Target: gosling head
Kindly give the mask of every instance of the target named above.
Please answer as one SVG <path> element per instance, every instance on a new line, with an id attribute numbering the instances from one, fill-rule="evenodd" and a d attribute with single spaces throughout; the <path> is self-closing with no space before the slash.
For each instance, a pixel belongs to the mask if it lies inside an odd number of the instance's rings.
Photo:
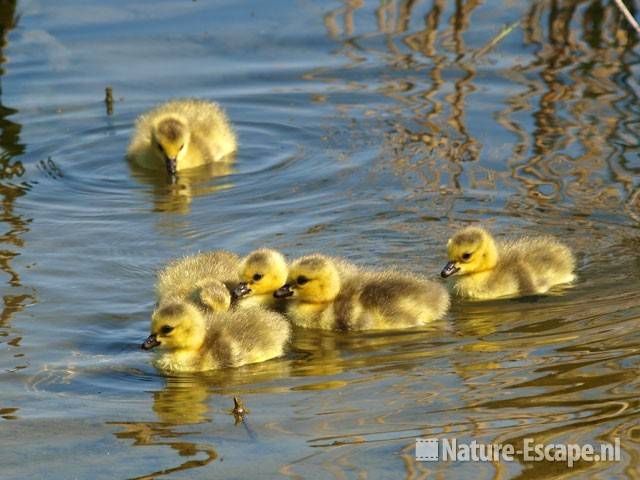
<path id="1" fill-rule="evenodd" d="M 162 118 L 152 127 L 152 147 L 155 151 L 156 155 L 164 161 L 168 174 L 172 176 L 176 174 L 180 160 L 184 155 L 188 148 L 190 137 L 190 133 L 186 123 L 182 118 L 171 115 Z"/>
<path id="2" fill-rule="evenodd" d="M 151 334 L 140 347 L 146 351 L 156 347 L 166 350 L 194 350 L 200 348 L 204 340 L 206 331 L 205 319 L 201 311 L 195 306 L 185 302 L 173 302 L 160 305 L 153 313 L 151 325 Z"/>
<path id="3" fill-rule="evenodd" d="M 259 249 L 249 254 L 242 262 L 240 266 L 240 282 L 237 287 L 233 290 L 233 296 L 237 299 L 251 295 L 262 295 L 266 294 L 271 295 L 287 281 L 288 267 L 284 256 L 280 253 L 274 250 L 268 249 Z"/>
<path id="4" fill-rule="evenodd" d="M 448 255 L 448 262 L 442 270 L 441 276 L 445 278 L 457 273 L 461 275 L 482 272 L 494 268 L 497 262 L 497 251 L 495 243 L 490 234 L 484 229 L 477 227 L 467 227 L 454 235 L 447 243 Z"/>
<path id="5" fill-rule="evenodd" d="M 217 280 L 211 280 L 199 286 L 197 302 L 198 301 L 203 305 L 216 312 L 225 312 L 229 310 L 231 303 L 231 295 L 227 287 L 221 282 Z"/>
<path id="6" fill-rule="evenodd" d="M 273 295 L 277 298 L 291 298 L 308 303 L 323 303 L 333 301 L 338 294 L 341 286 L 339 273 L 334 263 L 330 258 L 319 255 L 311 255 L 299 259 L 292 264 L 290 268 L 286 284 L 277 290 Z"/>

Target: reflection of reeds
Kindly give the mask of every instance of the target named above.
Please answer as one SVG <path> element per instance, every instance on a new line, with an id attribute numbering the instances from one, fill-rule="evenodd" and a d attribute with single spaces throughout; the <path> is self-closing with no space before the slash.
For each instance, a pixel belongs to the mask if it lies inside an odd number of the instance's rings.
<path id="1" fill-rule="evenodd" d="M 394 115 L 381 156 L 397 176 L 404 178 L 412 195 L 422 198 L 429 192 L 465 192 L 478 179 L 493 178 L 493 188 L 511 192 L 506 202 L 507 213 L 532 212 L 541 207 L 568 214 L 577 213 L 584 218 L 597 211 L 619 215 L 623 209 L 634 222 L 639 218 L 637 192 L 640 185 L 635 169 L 629 165 L 628 156 L 637 154 L 638 126 L 634 111 L 638 98 L 628 79 L 633 78 L 633 68 L 638 59 L 634 51 L 638 39 L 618 9 L 604 1 L 537 1 L 529 3 L 526 11 L 516 12 L 510 25 L 497 33 L 487 32 L 486 41 L 469 46 L 465 38 L 475 24 L 472 17 L 489 18 L 496 6 L 477 2 L 446 2 L 435 0 L 426 6 L 413 1 L 350 2 L 324 16 L 328 33 L 340 46 L 336 53 L 347 58 L 346 70 L 376 61 L 387 65 L 381 74 L 379 92 L 397 101 L 392 105 L 383 102 L 379 108 Z M 494 73 L 508 85 L 503 96 L 490 111 L 478 110 L 473 101 L 478 90 L 477 69 Z M 487 62 L 499 57 L 507 39 L 521 36 L 526 50 L 497 71 L 487 70 Z M 504 128 L 504 132 L 491 140 L 501 145 L 483 145 L 478 136 L 484 126 L 468 122 L 470 108 L 473 115 Z M 323 70 L 323 81 L 341 83 L 340 74 Z M 487 169 L 487 161 L 505 164 Z M 380 50 L 379 36 L 383 36 L 386 50 Z M 359 82 L 357 89 L 367 89 L 365 82 Z M 352 81 L 344 83 L 347 90 L 355 85 Z"/>
<path id="2" fill-rule="evenodd" d="M 0 221 L 5 225 L 4 232 L 0 237 L 0 271 L 7 275 L 6 283 L 15 289 L 12 293 L 7 292 L 3 296 L 3 307 L 0 316 L 0 327 L 7 326 L 12 316 L 34 302 L 35 298 L 32 294 L 24 293 L 19 274 L 12 264 L 13 259 L 19 255 L 18 249 L 24 245 L 23 235 L 28 232 L 30 219 L 25 218 L 15 211 L 15 204 L 17 200 L 28 192 L 30 187 L 26 182 L 15 183 L 26 173 L 21 161 L 14 159 L 25 152 L 25 145 L 20 142 L 21 125 L 9 119 L 17 110 L 4 106 L 0 100 Z M 2 0 L 0 4 L 0 76 L 4 73 L 2 66 L 6 60 L 3 52 L 8 42 L 8 34 L 17 25 L 19 18 L 16 12 L 16 0 Z M 14 346 L 19 346 L 20 336 L 8 341 L 13 342 Z"/>

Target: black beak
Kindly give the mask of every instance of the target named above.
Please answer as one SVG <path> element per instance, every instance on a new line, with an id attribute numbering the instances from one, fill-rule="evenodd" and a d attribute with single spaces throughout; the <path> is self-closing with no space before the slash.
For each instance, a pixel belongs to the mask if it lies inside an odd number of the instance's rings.
<path id="1" fill-rule="evenodd" d="M 445 265 L 445 266 L 441 272 L 441 277 L 446 278 L 456 273 L 460 270 L 460 268 L 456 266 L 455 262 L 451 261 Z"/>
<path id="2" fill-rule="evenodd" d="M 172 158 L 165 156 L 165 162 L 168 174 L 171 176 L 175 176 L 177 172 L 177 160 L 176 158 Z"/>
<path id="3" fill-rule="evenodd" d="M 240 282 L 232 291 L 232 295 L 233 299 L 238 299 L 243 297 L 251 292 L 251 290 L 249 287 L 247 282 Z"/>
<path id="4" fill-rule="evenodd" d="M 291 288 L 291 285 L 287 284 L 286 284 L 274 292 L 273 296 L 276 298 L 284 298 L 292 296 L 294 292 Z"/>
<path id="5" fill-rule="evenodd" d="M 152 334 L 142 343 L 141 348 L 141 349 L 146 350 L 150 350 L 155 347 L 160 345 L 161 343 L 157 340 L 156 335 Z"/>

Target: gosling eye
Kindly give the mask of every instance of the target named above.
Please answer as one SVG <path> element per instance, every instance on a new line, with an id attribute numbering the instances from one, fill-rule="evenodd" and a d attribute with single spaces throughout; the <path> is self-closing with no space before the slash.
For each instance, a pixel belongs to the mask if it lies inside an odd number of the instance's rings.
<path id="1" fill-rule="evenodd" d="M 462 259 L 464 260 L 468 260 L 470 259 L 472 254 L 467 252 L 462 255 Z"/>
<path id="2" fill-rule="evenodd" d="M 296 281 L 298 285 L 303 285 L 310 281 L 309 280 L 307 277 L 303 276 L 299 276 Z"/>
<path id="3" fill-rule="evenodd" d="M 184 145 L 183 143 L 179 148 L 178 151 L 181 151 L 183 149 Z"/>
<path id="4" fill-rule="evenodd" d="M 161 328 L 161 334 L 166 335 L 167 335 L 173 331 L 174 327 L 168 326 L 170 325 L 166 325 Z"/>
<path id="5" fill-rule="evenodd" d="M 252 277 L 254 281 L 258 281 L 262 279 L 263 278 L 263 274 L 258 273 L 254 274 L 253 277 Z"/>
<path id="6" fill-rule="evenodd" d="M 157 143 L 156 144 L 156 145 L 158 149 L 161 153 L 164 153 L 164 150 L 161 144 Z"/>

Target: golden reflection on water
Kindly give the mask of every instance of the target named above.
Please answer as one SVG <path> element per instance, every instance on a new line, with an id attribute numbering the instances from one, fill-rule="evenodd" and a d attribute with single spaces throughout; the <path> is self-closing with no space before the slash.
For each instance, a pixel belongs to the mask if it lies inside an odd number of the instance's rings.
<path id="1" fill-rule="evenodd" d="M 194 198 L 206 196 L 222 190 L 233 188 L 233 183 L 223 180 L 224 177 L 235 173 L 234 163 L 230 162 L 218 162 L 209 164 L 180 173 L 175 179 L 171 180 L 162 172 L 156 172 L 141 168 L 132 162 L 128 162 L 133 178 L 140 184 L 151 187 L 150 191 L 153 198 L 154 211 L 172 213 L 184 215 L 190 213 L 192 202 Z"/>
<path id="2" fill-rule="evenodd" d="M 180 439 L 192 433 L 181 433 L 169 426 L 154 422 L 108 422 L 106 423 L 124 429 L 114 435 L 120 439 L 133 440 L 133 446 L 167 446 L 174 450 L 180 458 L 190 458 L 176 466 L 157 470 L 141 476 L 131 477 L 131 480 L 151 479 L 177 472 L 203 467 L 216 460 L 218 455 L 213 447 L 204 444 L 182 440 Z M 201 458 L 195 459 L 190 459 L 197 456 Z"/>
<path id="3" fill-rule="evenodd" d="M 397 104 L 381 108 L 396 115 L 381 157 L 388 160 L 395 175 L 405 179 L 408 191 L 416 191 L 410 198 L 423 198 L 427 192 L 464 193 L 468 188 L 496 192 L 505 187 L 510 192 L 505 211 L 512 216 L 535 215 L 538 208 L 587 217 L 597 211 L 617 214 L 622 211 L 637 222 L 640 218 L 638 169 L 629 165 L 628 156 L 637 155 L 636 138 L 640 132 L 631 98 L 638 98 L 629 84 L 619 80 L 633 75 L 631 65 L 637 61 L 637 40 L 615 8 L 600 1 L 584 2 L 565 1 L 533 2 L 512 35 L 524 35 L 525 46 L 536 50 L 528 61 L 517 61 L 499 73 L 512 83 L 508 89 L 514 92 L 503 100 L 505 107 L 495 113 L 495 121 L 518 139 L 503 146 L 484 146 L 476 136 L 483 128 L 466 120 L 470 96 L 477 92 L 477 74 L 486 71 L 487 58 L 475 54 L 487 45 L 469 47 L 464 38 L 475 17 L 481 16 L 486 5 L 482 2 L 446 2 L 434 0 L 422 17 L 423 29 L 406 32 L 409 24 L 420 22 L 414 1 L 384 1 L 373 12 L 377 31 L 359 31 L 357 26 L 374 5 L 363 2 L 345 2 L 345 6 L 324 15 L 327 34 L 341 46 L 338 52 L 350 62 L 345 68 L 355 68 L 373 56 L 389 65 L 395 75 L 381 76 L 379 92 L 395 100 Z M 475 162 L 483 158 L 504 158 L 505 168 L 489 169 Z M 309 78 L 339 83 L 330 70 L 313 70 Z M 387 51 L 378 50 L 379 42 L 368 49 L 367 40 L 384 35 Z M 355 20 L 358 9 L 363 11 L 359 22 Z M 357 89 L 366 89 L 364 82 Z"/>

